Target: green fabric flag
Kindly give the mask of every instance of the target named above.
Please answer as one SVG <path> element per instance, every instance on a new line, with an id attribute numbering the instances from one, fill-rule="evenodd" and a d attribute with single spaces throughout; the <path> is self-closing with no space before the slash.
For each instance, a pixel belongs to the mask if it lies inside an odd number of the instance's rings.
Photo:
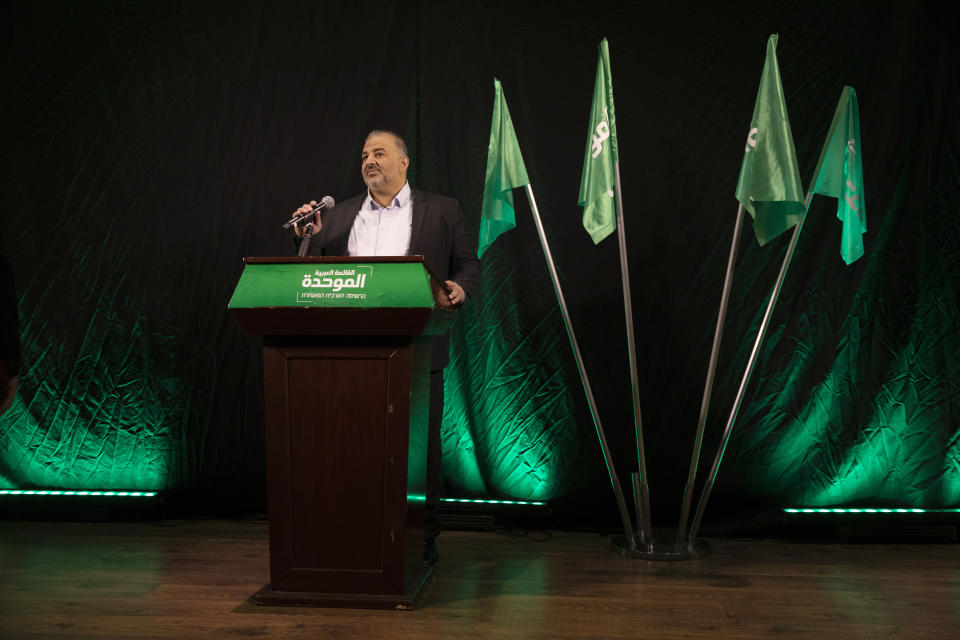
<path id="1" fill-rule="evenodd" d="M 618 155 L 612 84 L 607 41 L 605 37 L 599 45 L 599 55 L 592 106 L 591 110 L 579 197 L 579 205 L 584 206 L 583 226 L 596 244 L 616 230 L 615 196 L 615 166 L 618 161 Z"/>
<path id="2" fill-rule="evenodd" d="M 736 197 L 754 218 L 754 231 L 761 246 L 798 223 L 804 215 L 805 207 L 795 150 L 779 73 L 776 51 L 778 37 L 775 33 L 768 40 L 765 63 L 748 136 L 736 192 Z"/>
<path id="3" fill-rule="evenodd" d="M 494 79 L 495 94 L 482 205 L 478 245 L 478 257 L 480 257 L 499 235 L 515 227 L 515 213 L 513 202 L 512 189 L 527 185 L 529 181 L 505 98 L 499 80 Z"/>
<path id="4" fill-rule="evenodd" d="M 833 118 L 814 176 L 814 183 L 811 191 L 838 199 L 837 216 L 842 222 L 841 256 L 848 265 L 860 258 L 864 252 L 862 235 L 867 231 L 864 199 L 858 102 L 854 88 L 845 85 Z"/>

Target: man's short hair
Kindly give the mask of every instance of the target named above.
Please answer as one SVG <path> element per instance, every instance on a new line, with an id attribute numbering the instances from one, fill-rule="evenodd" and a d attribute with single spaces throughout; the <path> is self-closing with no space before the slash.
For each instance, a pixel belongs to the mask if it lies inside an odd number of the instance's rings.
<path id="1" fill-rule="evenodd" d="M 409 157 L 407 146 L 402 136 L 391 130 L 373 130 L 365 137 L 365 142 L 374 135 L 383 134 L 393 136 L 395 140 L 396 146 L 403 156 Z"/>

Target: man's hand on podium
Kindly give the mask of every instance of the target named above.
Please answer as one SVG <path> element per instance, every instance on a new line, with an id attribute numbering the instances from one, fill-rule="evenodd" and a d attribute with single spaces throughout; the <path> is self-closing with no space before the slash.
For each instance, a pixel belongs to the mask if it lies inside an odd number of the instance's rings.
<path id="1" fill-rule="evenodd" d="M 308 213 L 316 207 L 318 203 L 312 199 L 309 203 L 305 203 L 291 214 L 291 219 L 302 214 Z M 304 221 L 304 225 L 298 225 L 294 227 L 297 238 L 303 238 L 305 234 L 306 224 L 310 219 Z M 321 228 L 321 221 L 319 213 L 314 215 L 312 234 L 316 234 Z"/>

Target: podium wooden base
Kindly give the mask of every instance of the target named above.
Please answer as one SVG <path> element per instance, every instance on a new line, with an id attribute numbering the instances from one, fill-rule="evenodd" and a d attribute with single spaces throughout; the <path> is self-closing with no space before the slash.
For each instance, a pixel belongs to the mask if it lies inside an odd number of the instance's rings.
<path id="1" fill-rule="evenodd" d="M 420 599 L 433 577 L 433 568 L 425 566 L 419 581 L 415 583 L 409 593 L 395 594 L 359 594 L 274 591 L 268 583 L 254 595 L 255 602 L 260 605 L 352 608 L 373 609 L 413 610 L 419 603 Z"/>

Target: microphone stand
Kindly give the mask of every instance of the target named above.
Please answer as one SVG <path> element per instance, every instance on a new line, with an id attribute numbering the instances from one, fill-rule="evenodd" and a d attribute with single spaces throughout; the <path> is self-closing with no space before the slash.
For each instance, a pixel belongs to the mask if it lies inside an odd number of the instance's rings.
<path id="1" fill-rule="evenodd" d="M 305 233 L 299 247 L 298 256 L 302 257 L 306 256 L 310 243 L 312 235 L 313 227 L 314 227 L 313 223 L 308 223 L 305 228 Z"/>

